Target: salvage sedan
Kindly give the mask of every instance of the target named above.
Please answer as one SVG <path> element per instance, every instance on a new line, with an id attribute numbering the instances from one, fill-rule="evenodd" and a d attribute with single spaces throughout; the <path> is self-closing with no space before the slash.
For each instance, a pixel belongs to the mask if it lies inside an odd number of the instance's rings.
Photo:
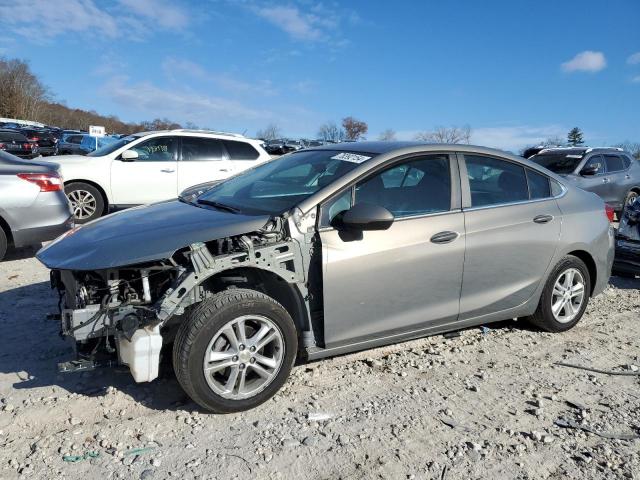
<path id="1" fill-rule="evenodd" d="M 62 334 L 74 339 L 78 358 L 61 365 L 62 370 L 81 370 L 119 362 L 128 365 L 136 381 L 147 382 L 157 378 L 161 353 L 171 355 L 176 376 L 189 397 L 211 412 L 234 412 L 254 407 L 272 397 L 285 382 L 296 360 L 307 361 L 506 319 L 525 317 L 542 329 L 555 332 L 567 331 L 581 319 L 590 297 L 601 293 L 607 284 L 613 260 L 614 233 L 603 201 L 531 162 L 499 151 L 479 147 L 391 142 L 359 142 L 300 151 L 263 164 L 216 185 L 197 195 L 124 211 L 81 226 L 40 251 L 37 257 L 52 270 L 52 286 L 60 292 Z"/>

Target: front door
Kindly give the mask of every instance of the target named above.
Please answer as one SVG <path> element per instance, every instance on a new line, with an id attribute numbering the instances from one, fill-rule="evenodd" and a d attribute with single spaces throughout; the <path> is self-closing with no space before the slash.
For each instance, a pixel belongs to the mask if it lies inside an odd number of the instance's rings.
<path id="1" fill-rule="evenodd" d="M 130 148 L 138 153 L 138 158 L 132 161 L 125 161 L 119 157 L 111 162 L 111 190 L 115 205 L 140 205 L 175 198 L 177 194 L 177 137 L 163 136 L 149 139 L 141 142 Z"/>
<path id="2" fill-rule="evenodd" d="M 606 202 L 610 202 L 610 180 L 606 170 L 605 162 L 602 156 L 598 154 L 590 157 L 584 165 L 583 169 L 593 167 L 597 168 L 595 174 L 591 175 L 581 176 L 578 185 L 582 189 L 595 193 L 599 196 Z"/>
<path id="3" fill-rule="evenodd" d="M 531 297 L 542 279 L 558 246 L 561 224 L 561 213 L 551 193 L 550 180 L 542 174 L 506 160 L 480 155 L 464 155 L 467 174 L 462 167 L 466 235 L 466 248 L 460 310 L 460 321 L 517 307 Z"/>
<path id="4" fill-rule="evenodd" d="M 351 206 L 352 188 L 321 207 L 320 229 L 323 261 L 324 324 L 325 347 L 331 347 L 373 337 L 415 330 L 457 320 L 465 245 L 464 218 L 458 207 L 457 168 L 451 173 L 451 159 L 449 155 L 430 154 L 411 158 L 394 165 L 357 184 L 353 196 L 355 203 L 371 203 L 383 206 L 394 214 L 396 220 L 388 230 L 353 233 L 336 230 L 330 226 L 331 219 Z"/>
<path id="5" fill-rule="evenodd" d="M 231 163 L 228 159 L 222 141 L 218 139 L 197 137 L 184 136 L 182 139 L 181 157 L 178 166 L 178 190 L 181 191 L 190 187 L 201 183 L 224 179 L 232 175 L 232 167 Z"/>

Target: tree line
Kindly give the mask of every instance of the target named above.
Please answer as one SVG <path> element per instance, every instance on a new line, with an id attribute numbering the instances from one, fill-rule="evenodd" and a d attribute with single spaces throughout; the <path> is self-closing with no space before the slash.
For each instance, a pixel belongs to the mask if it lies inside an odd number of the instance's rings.
<path id="1" fill-rule="evenodd" d="M 0 117 L 12 118 L 37 122 L 66 129 L 87 130 L 89 125 L 99 125 L 104 126 L 107 132 L 114 133 L 128 134 L 148 130 L 157 130 L 181 128 L 180 124 L 165 118 L 158 118 L 153 120 L 136 123 L 124 122 L 114 115 L 105 116 L 93 111 L 71 108 L 60 102 L 54 100 L 50 91 L 31 70 L 27 62 L 17 59 L 8 59 L 0 56 Z"/>

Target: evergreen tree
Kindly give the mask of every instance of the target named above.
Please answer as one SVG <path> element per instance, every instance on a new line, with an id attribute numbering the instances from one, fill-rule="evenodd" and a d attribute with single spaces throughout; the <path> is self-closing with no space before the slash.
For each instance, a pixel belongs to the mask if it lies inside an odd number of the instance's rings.
<path id="1" fill-rule="evenodd" d="M 582 131 L 577 127 L 573 127 L 569 132 L 567 136 L 567 141 L 570 146 L 574 146 L 574 147 L 582 145 L 584 143 Z"/>

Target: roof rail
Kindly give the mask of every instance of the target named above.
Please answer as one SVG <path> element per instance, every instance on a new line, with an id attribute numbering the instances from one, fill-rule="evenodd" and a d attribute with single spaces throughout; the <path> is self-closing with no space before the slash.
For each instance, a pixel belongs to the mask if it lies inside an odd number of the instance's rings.
<path id="1" fill-rule="evenodd" d="M 220 131 L 201 129 L 186 129 L 175 129 L 170 131 L 176 132 L 193 133 L 206 133 L 220 135 L 228 136 L 232 137 L 245 138 L 245 136 L 241 134 Z"/>
<path id="2" fill-rule="evenodd" d="M 619 147 L 591 147 L 587 149 L 585 153 L 589 153 L 596 150 L 609 150 L 620 151 L 624 151 L 624 149 Z"/>

